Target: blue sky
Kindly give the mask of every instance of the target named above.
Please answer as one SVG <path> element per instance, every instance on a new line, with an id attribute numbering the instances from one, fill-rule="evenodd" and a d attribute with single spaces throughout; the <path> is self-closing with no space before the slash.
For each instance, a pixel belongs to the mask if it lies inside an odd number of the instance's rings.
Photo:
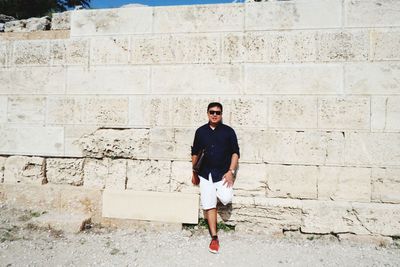
<path id="1" fill-rule="evenodd" d="M 155 6 L 176 5 L 180 5 L 201 4 L 224 3 L 230 3 L 234 1 L 232 0 L 91 0 L 91 7 L 94 8 L 112 8 L 119 7 L 126 4 L 134 3 L 138 3 L 150 6 Z"/>

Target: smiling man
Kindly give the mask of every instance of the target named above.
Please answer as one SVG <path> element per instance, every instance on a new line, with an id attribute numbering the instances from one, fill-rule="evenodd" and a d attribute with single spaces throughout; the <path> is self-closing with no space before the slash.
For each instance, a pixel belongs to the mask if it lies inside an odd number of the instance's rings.
<path id="1" fill-rule="evenodd" d="M 226 205 L 232 201 L 233 193 L 233 185 L 240 154 L 236 135 L 234 130 L 230 127 L 222 123 L 222 114 L 223 108 L 221 104 L 217 102 L 213 102 L 208 105 L 207 112 L 209 122 L 196 130 L 192 150 L 192 162 L 193 166 L 197 163 L 199 152 L 204 149 L 204 157 L 201 165 L 198 171 L 193 170 L 192 183 L 195 184 L 200 180 L 200 184 L 201 204 L 204 211 L 205 218 L 208 222 L 210 233 L 212 238 L 209 247 L 209 251 L 213 253 L 218 253 L 219 249 L 219 242 L 217 234 L 217 197 L 222 204 Z"/>

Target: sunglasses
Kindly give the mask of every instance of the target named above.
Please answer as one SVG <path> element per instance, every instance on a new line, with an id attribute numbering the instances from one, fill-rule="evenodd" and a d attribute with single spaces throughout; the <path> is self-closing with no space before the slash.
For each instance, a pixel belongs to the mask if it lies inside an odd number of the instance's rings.
<path id="1" fill-rule="evenodd" d="M 211 115 L 220 115 L 223 113 L 220 111 L 216 111 L 210 110 L 208 113 Z"/>

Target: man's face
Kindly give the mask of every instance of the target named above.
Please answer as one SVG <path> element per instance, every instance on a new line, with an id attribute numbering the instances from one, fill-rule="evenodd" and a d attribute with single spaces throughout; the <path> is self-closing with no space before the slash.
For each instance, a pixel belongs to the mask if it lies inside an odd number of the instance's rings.
<path id="1" fill-rule="evenodd" d="M 208 111 L 208 117 L 210 122 L 214 124 L 218 124 L 222 119 L 222 112 L 220 108 L 218 107 L 211 107 Z"/>

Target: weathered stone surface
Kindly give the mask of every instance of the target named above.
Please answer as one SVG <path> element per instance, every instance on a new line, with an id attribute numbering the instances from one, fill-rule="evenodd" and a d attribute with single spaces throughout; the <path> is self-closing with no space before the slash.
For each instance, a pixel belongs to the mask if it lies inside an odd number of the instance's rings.
<path id="1" fill-rule="evenodd" d="M 190 34 L 180 35 L 175 34 L 171 35 L 154 35 L 150 37 L 132 37 L 132 55 L 131 62 L 132 64 L 175 63 L 215 63 L 219 62 L 220 55 L 219 46 L 219 36 L 214 34 L 195 34 L 197 35 Z"/>
<path id="2" fill-rule="evenodd" d="M 353 210 L 357 217 L 357 218 L 366 230 L 371 234 L 377 234 L 387 236 L 398 236 L 400 233 L 400 205 L 396 204 L 381 204 L 373 203 L 369 204 L 363 203 L 353 203 Z"/>
<path id="3" fill-rule="evenodd" d="M 338 167 L 325 167 L 321 166 L 319 169 L 318 182 L 318 199 L 339 201 L 342 200 L 352 201 L 369 202 L 371 201 L 371 168 Z"/>
<path id="4" fill-rule="evenodd" d="M 239 31 L 244 29 L 244 6 L 241 4 L 221 4 L 217 5 L 176 6 L 170 7 L 154 7 L 154 21 L 153 32 L 158 33 L 185 32 L 210 32 L 233 31 Z"/>
<path id="5" fill-rule="evenodd" d="M 47 31 L 25 32 L 19 33 L 12 32 L 2 33 L 0 36 L 0 40 L 4 41 L 23 40 L 40 40 L 45 39 L 49 40 L 56 39 L 68 39 L 70 35 L 68 30 L 61 30 L 59 31 Z"/>
<path id="6" fill-rule="evenodd" d="M 224 122 L 234 126 L 235 127 L 255 127 L 263 128 L 267 127 L 268 115 L 268 99 L 265 97 L 247 97 L 243 96 L 239 97 L 225 97 L 220 99 L 224 107 L 223 114 Z M 202 105 L 206 108 L 206 102 Z"/>
<path id="7" fill-rule="evenodd" d="M 315 233 L 319 234 L 336 233 L 341 233 L 370 234 L 370 231 L 363 226 L 363 222 L 360 222 L 357 212 L 353 208 L 350 203 L 337 201 L 332 202 L 330 201 L 303 201 L 303 217 L 301 231 L 305 233 Z"/>
<path id="8" fill-rule="evenodd" d="M 93 95 L 102 94 L 128 94 L 132 95 L 149 93 L 149 76 L 150 70 L 148 67 L 130 66 L 101 67 L 97 66 L 98 67 L 84 68 L 68 68 L 67 93 L 70 94 L 89 94 Z"/>
<path id="9" fill-rule="evenodd" d="M 290 198 L 313 199 L 317 199 L 317 190 L 318 168 L 313 166 L 296 166 L 274 165 L 268 164 L 265 166 L 266 170 L 266 195 L 269 197 L 286 197 Z"/>
<path id="10" fill-rule="evenodd" d="M 119 36 L 117 37 L 109 37 L 93 38 L 91 41 L 91 55 L 90 59 L 92 65 L 121 64 L 125 64 L 129 63 L 131 50 L 129 37 L 123 36 Z"/>
<path id="11" fill-rule="evenodd" d="M 14 43 L 13 64 L 18 65 L 45 65 L 49 64 L 50 60 L 50 56 L 49 41 L 36 40 L 34 41 L 15 41 Z"/>
<path id="12" fill-rule="evenodd" d="M 393 243 L 393 241 L 391 237 L 387 237 L 378 235 L 365 235 L 345 234 L 338 234 L 338 237 L 341 243 L 348 244 L 358 244 L 356 245 L 363 244 L 369 244 L 373 245 L 377 247 L 387 247 Z"/>
<path id="13" fill-rule="evenodd" d="M 35 18 L 31 18 L 26 20 L 26 31 L 30 32 L 35 31 L 42 31 L 50 29 L 51 25 L 51 20 L 50 18 L 46 16 L 47 17 Z"/>
<path id="14" fill-rule="evenodd" d="M 57 13 L 53 13 L 52 16 L 51 26 L 51 30 L 69 30 L 71 27 L 71 22 L 70 24 L 71 16 L 71 11 L 65 11 L 67 12 Z"/>
<path id="15" fill-rule="evenodd" d="M 127 167 L 127 189 L 132 189 L 136 191 L 147 191 L 170 192 L 171 161 L 144 160 L 129 160 Z"/>
<path id="16" fill-rule="evenodd" d="M 400 76 L 400 63 L 384 62 L 382 63 L 347 63 L 345 66 L 345 74 L 344 78 L 345 84 L 345 92 L 349 94 L 388 95 L 393 94 L 400 95 L 400 81 L 396 78 Z"/>
<path id="17" fill-rule="evenodd" d="M 2 137 L 0 140 L 0 153 L 5 154 L 39 155 L 52 156 L 63 156 L 64 131 L 63 127 L 40 127 L 32 126 L 10 125 L 0 125 L 0 136 Z"/>
<path id="18" fill-rule="evenodd" d="M 103 158 L 102 160 L 86 158 L 84 162 L 84 170 L 83 168 L 84 173 L 83 186 L 88 188 L 99 189 L 104 189 L 105 187 L 106 180 L 108 176 L 108 170 L 110 163 L 110 159 L 108 158 Z"/>
<path id="19" fill-rule="evenodd" d="M 7 117 L 8 101 L 8 97 L 4 96 L 0 96 L 0 123 L 4 123 L 7 122 Z"/>
<path id="20" fill-rule="evenodd" d="M 38 123 L 42 124 L 45 120 L 45 116 L 46 98 L 41 97 L 20 96 L 22 97 L 8 97 L 8 122 L 15 123 Z"/>
<path id="21" fill-rule="evenodd" d="M 239 164 L 239 168 L 235 179 L 234 188 L 235 195 L 251 196 L 255 195 L 259 195 L 266 196 L 267 182 L 266 164 L 251 164 L 243 163 Z"/>
<path id="22" fill-rule="evenodd" d="M 123 159 L 114 159 L 116 160 L 111 160 L 110 163 L 108 170 L 108 175 L 106 179 L 106 189 L 109 189 L 122 190 L 126 189 L 127 177 L 127 160 Z"/>
<path id="23" fill-rule="evenodd" d="M 330 97 L 320 97 L 318 100 L 318 127 L 325 129 L 361 129 L 370 130 L 370 97 L 348 97 L 344 98 Z"/>
<path id="24" fill-rule="evenodd" d="M 342 66 L 331 64 L 317 65 L 319 64 L 307 65 L 275 65 L 253 64 L 246 64 L 244 72 L 246 84 L 245 85 L 245 93 L 250 94 L 332 94 L 336 94 L 342 91 L 342 87 L 341 83 L 342 79 Z"/>
<path id="25" fill-rule="evenodd" d="M 176 146 L 175 139 L 175 130 L 172 128 L 150 128 L 149 154 L 149 158 L 154 159 L 170 159 L 175 157 L 175 150 Z"/>
<path id="26" fill-rule="evenodd" d="M 65 65 L 63 64 L 72 65 L 88 65 L 89 61 L 89 40 L 85 38 L 72 38 L 74 39 L 58 40 L 50 41 L 50 54 L 52 65 Z"/>
<path id="27" fill-rule="evenodd" d="M 394 26 L 400 26 L 399 15 L 400 17 L 400 12 L 398 8 L 398 0 L 388 0 L 384 1 L 376 0 L 345 0 L 344 3 L 345 16 L 344 19 L 345 27 L 371 27 Z"/>
<path id="28" fill-rule="evenodd" d="M 400 131 L 400 96 L 375 96 L 371 98 L 371 127 L 372 131 L 380 131 L 387 132 L 396 131 L 396 132 Z"/>
<path id="29" fill-rule="evenodd" d="M 400 168 L 372 168 L 372 179 L 371 183 L 372 189 L 372 201 L 381 202 L 400 203 Z"/>
<path id="30" fill-rule="evenodd" d="M 90 215 L 86 214 L 67 213 L 63 212 L 64 213 L 58 212 L 48 212 L 38 217 L 32 218 L 29 222 L 39 227 L 48 229 L 49 228 L 54 230 L 61 231 L 67 233 L 78 233 L 84 229 L 86 224 L 88 224 L 92 221 Z"/>
<path id="31" fill-rule="evenodd" d="M 6 160 L 4 164 L 4 183 L 16 183 L 37 184 L 41 185 L 47 183 L 45 175 L 45 158 L 36 157 L 14 156 L 9 156 Z"/>
<path id="32" fill-rule="evenodd" d="M 4 174 L 5 166 L 5 162 L 7 158 L 8 157 L 4 157 L 0 156 L 0 183 L 3 183 L 4 181 Z"/>
<path id="33" fill-rule="evenodd" d="M 134 7 L 136 8 L 113 9 L 89 10 L 80 10 L 71 13 L 71 36 L 84 36 L 103 35 L 126 34 L 133 34 L 150 33 L 152 29 L 153 11 L 152 7 Z"/>
<path id="34" fill-rule="evenodd" d="M 25 26 L 26 28 L 26 21 L 24 20 L 14 20 L 12 21 L 6 22 L 4 25 L 4 31 L 7 32 L 22 32 L 26 31 Z"/>
<path id="35" fill-rule="evenodd" d="M 323 62 L 340 61 L 364 61 L 368 60 L 369 52 L 369 32 L 365 30 L 360 30 L 356 31 L 325 31 L 317 32 L 316 37 L 316 41 L 317 53 L 316 59 Z"/>
<path id="36" fill-rule="evenodd" d="M 309 96 L 291 96 L 289 97 L 283 96 L 279 97 L 273 97 L 269 98 L 269 126 L 275 128 L 292 128 L 296 129 L 317 128 L 317 97 Z"/>
<path id="37" fill-rule="evenodd" d="M 174 135 L 176 146 L 175 151 L 175 155 L 176 159 L 183 160 L 191 160 L 191 147 L 193 144 L 196 127 L 191 127 L 193 128 L 176 128 L 175 131 Z"/>
<path id="38" fill-rule="evenodd" d="M 0 40 L 0 67 L 4 67 L 9 66 L 11 61 L 12 55 L 12 42 L 6 41 L 1 41 L 1 38 Z"/>
<path id="39" fill-rule="evenodd" d="M 315 165 L 326 164 L 343 164 L 344 158 L 344 149 L 345 141 L 344 134 L 340 132 L 300 131 L 266 131 L 263 136 L 262 147 L 257 143 L 253 144 L 253 146 L 259 146 L 258 152 L 260 150 L 263 161 L 268 163 L 289 164 L 311 164 Z"/>
<path id="40" fill-rule="evenodd" d="M 173 161 L 171 164 L 171 175 L 170 190 L 171 192 L 194 193 L 199 193 L 199 188 L 198 186 L 194 186 L 191 181 L 192 175 L 192 163 L 188 161 Z"/>
<path id="41" fill-rule="evenodd" d="M 79 145 L 79 139 L 83 136 L 87 134 L 89 134 L 95 131 L 95 130 L 99 128 L 95 125 L 88 126 L 86 125 L 64 125 L 64 155 L 70 157 L 82 157 L 84 156 L 81 149 Z"/>
<path id="42" fill-rule="evenodd" d="M 170 93 L 171 94 L 184 94 L 182 93 L 199 95 L 206 94 L 214 94 L 215 92 L 219 92 L 219 94 L 235 94 L 240 92 L 242 85 L 242 74 L 240 66 L 230 65 L 176 65 L 174 66 L 156 66 L 152 67 L 152 92 L 158 94 Z M 207 86 L 203 83 L 207 80 Z"/>
<path id="43" fill-rule="evenodd" d="M 398 44 L 400 43 L 400 30 L 382 29 L 384 30 L 375 30 L 371 31 L 371 60 L 400 60 L 400 52 L 398 48 Z M 399 14 L 400 17 L 400 11 Z"/>
<path id="44" fill-rule="evenodd" d="M 341 27 L 341 21 L 342 5 L 340 0 L 310 0 L 308 1 L 286 1 L 278 2 L 274 1 L 262 3 L 246 3 L 246 21 L 245 30 L 260 30 L 283 29 L 299 29 L 322 28 L 337 28 Z M 318 13 L 314 11 L 318 9 Z"/>
<path id="45" fill-rule="evenodd" d="M 59 81 L 65 81 L 66 76 L 66 72 L 64 68 L 58 67 L 47 68 L 43 67 L 39 68 L 20 68 L 0 69 L 0 77 L 2 82 L 0 84 L 0 95 L 5 94 L 11 95 L 20 94 L 47 94 L 51 95 L 56 94 L 65 94 L 65 83 Z"/>
<path id="46" fill-rule="evenodd" d="M 344 155 L 346 164 L 366 166 L 398 166 L 400 163 L 400 150 L 397 148 L 400 147 L 400 133 L 375 133 L 353 132 L 347 132 L 346 137 L 345 151 Z"/>
<path id="47" fill-rule="evenodd" d="M 46 177 L 49 183 L 58 184 L 68 184 L 76 186 L 79 186 L 83 184 L 83 165 L 84 159 L 64 158 L 50 158 L 46 160 Z"/>
<path id="48" fill-rule="evenodd" d="M 109 129 L 99 129 L 93 133 L 84 136 L 79 139 L 79 143 L 84 155 L 88 157 L 100 158 L 104 157 L 119 158 L 117 157 L 130 158 L 135 158 L 148 159 L 149 135 L 149 129 L 123 129 L 119 130 Z"/>

